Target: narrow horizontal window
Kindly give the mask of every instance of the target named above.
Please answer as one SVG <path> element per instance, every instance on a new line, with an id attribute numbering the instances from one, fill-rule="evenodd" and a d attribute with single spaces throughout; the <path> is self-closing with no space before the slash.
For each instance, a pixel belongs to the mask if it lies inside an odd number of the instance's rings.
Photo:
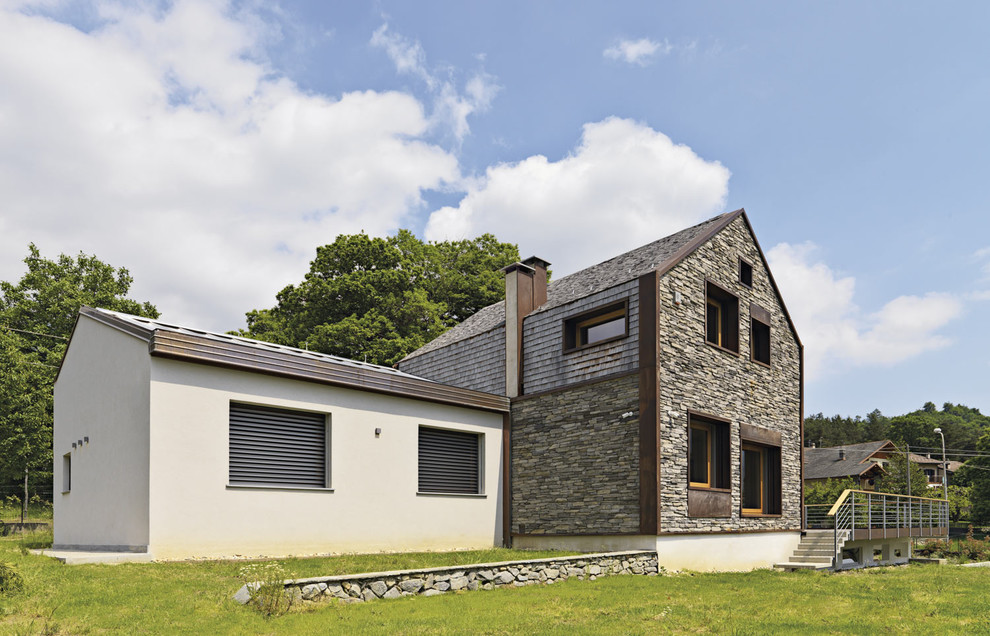
<path id="1" fill-rule="evenodd" d="M 478 494 L 482 492 L 482 475 L 481 452 L 483 436 L 475 433 L 426 427 L 421 426 L 419 430 L 418 453 L 418 491 L 423 493 Z"/>
<path id="2" fill-rule="evenodd" d="M 229 419 L 229 484 L 281 487 L 306 487 L 325 488 L 329 486 L 328 419 L 324 414 L 250 405 L 231 403 Z"/>
<path id="3" fill-rule="evenodd" d="M 570 351 L 597 344 L 622 338 L 628 336 L 628 304 L 625 300 L 568 318 L 564 320 L 564 351 Z"/>

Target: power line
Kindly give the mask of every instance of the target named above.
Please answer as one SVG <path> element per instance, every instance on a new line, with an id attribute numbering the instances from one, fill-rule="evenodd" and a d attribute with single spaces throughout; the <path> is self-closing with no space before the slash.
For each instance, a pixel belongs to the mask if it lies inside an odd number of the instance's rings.
<path id="1" fill-rule="evenodd" d="M 9 331 L 44 337 L 59 339 L 68 342 L 69 338 L 51 334 L 48 334 L 14 328 L 7 325 L 0 325 L 0 326 Z"/>

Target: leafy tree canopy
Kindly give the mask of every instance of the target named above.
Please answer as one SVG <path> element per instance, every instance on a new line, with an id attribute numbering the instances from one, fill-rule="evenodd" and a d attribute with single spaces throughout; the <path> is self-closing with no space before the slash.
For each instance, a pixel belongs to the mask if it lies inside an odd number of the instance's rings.
<path id="1" fill-rule="evenodd" d="M 25 262 L 28 270 L 17 284 L 0 281 L 0 481 L 23 479 L 25 470 L 46 472 L 51 468 L 52 388 L 56 372 L 65 350 L 80 307 L 86 305 L 155 318 L 158 314 L 155 306 L 126 298 L 132 279 L 127 269 L 113 267 L 92 256 L 80 253 L 76 258 L 62 254 L 55 261 L 42 257 L 37 247 L 31 243 Z"/>
<path id="2" fill-rule="evenodd" d="M 908 462 L 904 454 L 898 453 L 892 453 L 889 457 L 884 473 L 878 481 L 876 489 L 881 492 L 905 495 L 909 494 L 908 481 L 908 469 L 910 473 L 910 494 L 914 496 L 942 498 L 941 488 L 935 492 L 929 492 L 928 485 L 928 479 L 922 468 L 915 462 Z"/>
<path id="3" fill-rule="evenodd" d="M 940 411 L 933 402 L 927 402 L 918 410 L 902 415 L 891 417 L 884 416 L 878 409 L 863 417 L 843 417 L 838 415 L 827 417 L 822 413 L 811 415 L 805 418 L 805 443 L 826 447 L 889 439 L 899 446 L 909 445 L 912 449 L 940 454 L 941 438 L 933 430 L 940 427 L 945 435 L 945 448 L 959 450 L 974 450 L 978 439 L 983 432 L 990 429 L 990 417 L 984 415 L 977 409 L 945 402 Z"/>
<path id="4" fill-rule="evenodd" d="M 519 260 L 518 248 L 487 234 L 473 240 L 425 242 L 403 229 L 396 236 L 376 239 L 365 234 L 339 235 L 333 243 L 320 247 L 303 281 L 278 292 L 276 307 L 247 312 L 247 330 L 237 331 L 239 335 L 389 366 L 484 307 L 504 299 L 504 277 L 499 269 Z"/>

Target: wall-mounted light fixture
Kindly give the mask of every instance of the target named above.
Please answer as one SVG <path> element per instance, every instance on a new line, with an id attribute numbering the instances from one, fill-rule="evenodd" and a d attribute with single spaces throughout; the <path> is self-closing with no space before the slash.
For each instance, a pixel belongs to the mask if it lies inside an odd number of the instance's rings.
<path id="1" fill-rule="evenodd" d="M 681 305 L 683 301 L 681 292 L 675 290 L 674 295 L 674 304 L 679 306 L 680 305 Z"/>
<path id="2" fill-rule="evenodd" d="M 382 430 L 380 427 L 376 427 L 375 430 L 375 438 L 380 437 Z"/>
<path id="3" fill-rule="evenodd" d="M 90 443 L 89 442 L 89 437 L 85 435 L 83 439 L 86 444 Z"/>

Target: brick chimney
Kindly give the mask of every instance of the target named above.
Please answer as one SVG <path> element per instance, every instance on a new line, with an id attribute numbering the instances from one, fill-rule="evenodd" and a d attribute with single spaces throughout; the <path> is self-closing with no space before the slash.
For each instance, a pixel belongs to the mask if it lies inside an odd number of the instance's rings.
<path id="1" fill-rule="evenodd" d="M 506 396 L 511 398 L 520 395 L 522 391 L 522 329 L 523 319 L 535 309 L 547 301 L 547 267 L 549 263 L 536 257 L 531 257 L 522 262 L 517 262 L 502 269 L 505 274 L 505 319 L 506 383 Z"/>

